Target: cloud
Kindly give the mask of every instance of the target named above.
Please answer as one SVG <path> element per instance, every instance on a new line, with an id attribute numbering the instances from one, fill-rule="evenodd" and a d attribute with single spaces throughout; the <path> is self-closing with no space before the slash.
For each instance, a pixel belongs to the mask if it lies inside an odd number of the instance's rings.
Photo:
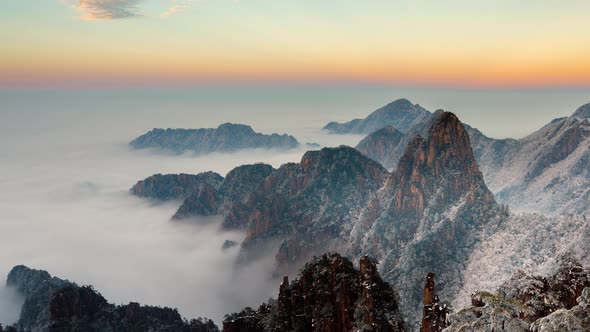
<path id="1" fill-rule="evenodd" d="M 78 0 L 72 5 L 80 14 L 80 18 L 83 20 L 108 20 L 126 18 L 141 16 L 140 11 L 137 5 L 142 0 Z"/>
<path id="2" fill-rule="evenodd" d="M 165 18 L 167 18 L 174 14 L 188 10 L 193 1 L 189 0 L 181 1 L 175 0 L 171 0 L 171 6 L 164 12 L 160 15 L 160 17 Z"/>

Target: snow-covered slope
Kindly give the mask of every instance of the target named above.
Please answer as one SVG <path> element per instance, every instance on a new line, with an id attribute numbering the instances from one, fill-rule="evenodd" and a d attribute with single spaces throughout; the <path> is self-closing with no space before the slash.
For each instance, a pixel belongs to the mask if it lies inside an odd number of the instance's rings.
<path id="1" fill-rule="evenodd" d="M 495 195 L 499 203 L 508 204 L 516 212 L 537 212 L 552 216 L 564 213 L 586 214 L 590 213 L 590 119 L 574 116 L 557 119 L 525 138 L 504 145 L 510 145 L 499 155 L 493 146 L 481 149 L 476 157 L 483 173 L 486 183 Z"/>

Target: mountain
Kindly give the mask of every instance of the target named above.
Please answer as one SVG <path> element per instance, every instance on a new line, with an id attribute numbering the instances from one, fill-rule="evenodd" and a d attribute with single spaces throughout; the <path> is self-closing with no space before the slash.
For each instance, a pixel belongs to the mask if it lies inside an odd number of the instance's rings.
<path id="1" fill-rule="evenodd" d="M 406 331 L 397 303 L 397 295 L 390 285 L 382 280 L 377 271 L 376 263 L 368 257 L 361 258 L 359 270 L 355 269 L 351 261 L 335 253 L 318 256 L 306 264 L 295 280 L 291 282 L 285 277 L 279 291 L 278 299 L 261 305 L 257 310 L 247 308 L 238 313 L 226 315 L 223 324 L 223 332 L 304 331 L 381 331 L 385 332 Z"/>
<path id="2" fill-rule="evenodd" d="M 16 266 L 10 272 L 7 279 L 7 287 L 13 287 L 26 298 L 18 321 L 14 327 L 19 331 L 47 331 L 51 332 L 66 331 L 158 331 L 214 332 L 219 330 L 211 320 L 201 318 L 189 321 L 184 320 L 175 309 L 145 306 L 135 303 L 124 305 L 109 304 L 101 295 L 90 286 L 80 286 L 69 281 L 53 277 L 46 271 L 36 270 L 23 266 Z"/>
<path id="3" fill-rule="evenodd" d="M 293 136 L 287 135 L 272 134 L 268 135 L 255 132 L 250 126 L 238 124 L 225 123 L 216 128 L 188 129 L 161 129 L 155 128 L 147 133 L 138 137 L 129 143 L 132 148 L 137 149 L 155 148 L 178 154 L 189 152 L 196 154 L 205 154 L 215 152 L 233 152 L 244 149 L 290 149 L 298 147 L 299 143 Z"/>
<path id="4" fill-rule="evenodd" d="M 411 128 L 417 123 L 430 116 L 429 112 L 417 104 L 415 105 L 406 99 L 399 99 L 375 111 L 363 119 L 357 119 L 344 123 L 329 122 L 323 129 L 335 134 L 370 134 L 390 124 L 400 131 L 406 132 L 406 128 Z"/>
<path id="5" fill-rule="evenodd" d="M 509 214 L 496 203 L 479 170 L 472 151 L 468 132 L 454 114 L 446 112 L 438 112 L 438 117 L 430 129 L 426 138 L 418 135 L 410 142 L 396 169 L 389 177 L 385 184 L 367 205 L 351 233 L 348 255 L 354 257 L 368 254 L 378 260 L 386 280 L 395 281 L 400 290 L 402 306 L 407 317 L 418 311 L 422 290 L 416 287 L 417 281 L 432 270 L 440 277 L 440 290 L 446 299 L 454 295 L 462 282 L 462 265 L 468 260 L 471 250 L 478 244 L 481 231 L 498 223 Z"/>
<path id="6" fill-rule="evenodd" d="M 590 207 L 587 203 L 590 198 L 590 159 L 590 103 L 579 108 L 572 116 L 556 119 L 532 134 L 522 139 L 496 139 L 488 137 L 475 128 L 464 125 L 470 137 L 472 148 L 477 162 L 487 184 L 499 203 L 508 205 L 517 212 L 538 212 L 553 216 L 564 213 L 590 214 Z M 395 169 L 406 147 L 416 134 L 424 135 L 438 112 L 430 113 L 411 124 L 384 119 L 377 130 L 369 135 L 355 147 L 364 154 L 379 162 L 388 169 Z M 372 119 L 375 112 L 363 120 Z"/>
<path id="7" fill-rule="evenodd" d="M 484 149 L 478 160 L 484 172 L 486 181 L 500 202 L 508 204 L 517 211 L 538 212 L 551 216 L 565 213 L 590 214 L 590 166 L 590 119 L 581 117 L 590 106 L 586 105 L 580 108 L 570 117 L 556 119 L 532 134 L 509 144 L 500 154 L 495 154 L 494 148 Z"/>
<path id="8" fill-rule="evenodd" d="M 470 331 L 552 332 L 565 331 L 590 331 L 590 270 L 583 268 L 581 264 L 568 255 L 559 256 L 557 268 L 548 276 L 531 276 L 521 271 L 514 274 L 512 278 L 501 285 L 495 294 L 484 291 L 477 291 L 471 295 L 471 305 L 459 311 L 449 317 L 450 325 L 445 331 L 451 332 Z"/>
<path id="9" fill-rule="evenodd" d="M 252 164 L 239 166 L 230 171 L 216 189 L 198 192 L 186 198 L 173 217 L 175 220 L 184 219 L 196 216 L 204 216 L 217 214 L 225 216 L 224 226 L 227 228 L 236 228 L 241 229 L 245 228 L 244 221 L 247 217 L 243 215 L 244 208 L 243 207 L 252 193 L 263 183 L 263 181 L 275 171 L 272 166 L 264 164 Z"/>
<path id="10" fill-rule="evenodd" d="M 156 174 L 138 182 L 130 189 L 130 193 L 139 197 L 150 198 L 164 201 L 171 200 L 185 199 L 185 198 L 203 190 L 204 186 L 218 188 L 224 178 L 215 172 L 205 172 L 196 175 L 186 174 L 170 174 L 164 175 L 160 174 Z"/>
<path id="11" fill-rule="evenodd" d="M 389 169 L 396 165 L 404 152 L 410 138 L 410 136 L 401 132 L 391 125 L 389 125 L 381 129 L 380 129 L 369 135 L 359 142 L 356 149 L 368 157 L 381 163 L 385 167 Z"/>
<path id="12" fill-rule="evenodd" d="M 307 152 L 298 163 L 285 164 L 265 179 L 261 186 L 252 194 L 243 208 L 242 214 L 245 218 L 247 235 L 243 243 L 243 259 L 248 260 L 261 244 L 277 242 L 281 245 L 276 257 L 280 268 L 298 267 L 313 256 L 331 250 L 342 249 L 355 221 L 369 198 L 383 185 L 388 173 L 382 166 L 350 147 L 342 146 L 337 148 L 325 148 L 321 150 Z"/>

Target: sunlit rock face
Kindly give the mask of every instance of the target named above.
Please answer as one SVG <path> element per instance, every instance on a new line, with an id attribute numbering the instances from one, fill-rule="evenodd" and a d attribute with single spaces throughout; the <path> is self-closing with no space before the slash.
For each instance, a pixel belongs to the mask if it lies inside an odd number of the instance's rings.
<path id="1" fill-rule="evenodd" d="M 337 254 L 332 253 L 317 257 L 306 264 L 295 280 L 291 282 L 285 277 L 279 289 L 278 298 L 260 306 L 257 310 L 246 308 L 241 312 L 225 316 L 223 330 L 227 332 L 244 331 L 379 331 L 389 332 L 406 331 L 397 303 L 397 295 L 390 285 L 382 280 L 377 270 L 376 264 L 368 257 L 363 257 L 359 262 L 360 270 L 355 269 L 351 261 Z"/>
<path id="2" fill-rule="evenodd" d="M 417 136 L 409 144 L 396 169 L 388 178 L 384 186 L 367 206 L 353 230 L 348 253 L 352 256 L 368 254 L 377 258 L 381 263 L 380 268 L 385 278 L 400 286 L 401 302 L 407 317 L 419 312 L 423 292 L 418 282 L 429 272 L 434 271 L 439 277 L 440 291 L 444 298 L 453 295 L 461 284 L 461 265 L 468 259 L 471 249 L 479 242 L 480 232 L 487 226 L 495 224 L 507 216 L 507 212 L 498 205 L 485 184 L 474 157 L 467 132 L 455 115 L 447 112 L 437 112 L 438 116 L 429 130 L 427 137 Z"/>
<path id="3" fill-rule="evenodd" d="M 154 129 L 145 134 L 138 137 L 129 143 L 130 147 L 137 149 L 141 149 L 152 148 L 179 154 L 187 152 L 197 154 L 206 154 L 214 152 L 233 152 L 245 149 L 291 149 L 299 146 L 299 142 L 292 136 L 284 134 L 272 134 L 268 135 L 255 132 L 250 126 L 238 124 L 225 123 L 216 128 L 188 129 Z"/>
<path id="4" fill-rule="evenodd" d="M 46 271 L 31 269 L 21 265 L 13 268 L 7 277 L 7 286 L 13 287 L 26 298 L 18 321 L 14 327 L 19 331 L 47 331 L 51 332 L 74 331 L 159 331 L 213 332 L 219 331 L 217 327 L 211 320 L 201 319 L 188 321 L 182 318 L 176 309 L 146 306 L 135 303 L 124 305 L 109 304 L 106 299 L 90 286 L 79 286 L 72 282 L 53 277 Z"/>

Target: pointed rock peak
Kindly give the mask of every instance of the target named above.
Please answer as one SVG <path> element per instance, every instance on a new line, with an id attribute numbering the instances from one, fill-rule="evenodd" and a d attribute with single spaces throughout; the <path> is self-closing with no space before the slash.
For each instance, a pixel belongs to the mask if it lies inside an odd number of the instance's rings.
<path id="1" fill-rule="evenodd" d="M 590 118 L 590 103 L 589 103 L 580 107 L 576 110 L 572 116 L 572 117 L 577 118 L 585 119 Z"/>

